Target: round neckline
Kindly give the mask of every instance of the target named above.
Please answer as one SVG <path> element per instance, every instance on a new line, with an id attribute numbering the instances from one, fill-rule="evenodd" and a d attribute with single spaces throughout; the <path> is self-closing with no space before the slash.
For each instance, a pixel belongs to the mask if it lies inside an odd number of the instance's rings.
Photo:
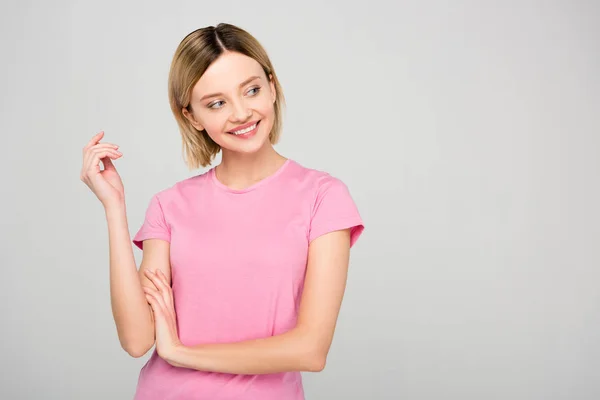
<path id="1" fill-rule="evenodd" d="M 292 161 L 289 157 L 275 172 L 268 176 L 253 184 L 248 187 L 241 189 L 235 189 L 228 186 L 222 183 L 216 176 L 216 171 L 215 173 L 216 166 L 211 168 L 209 172 L 210 177 L 212 181 L 216 186 L 225 191 L 232 193 L 240 194 L 248 192 L 254 190 L 263 185 L 269 182 L 274 179 L 281 174 Z"/>

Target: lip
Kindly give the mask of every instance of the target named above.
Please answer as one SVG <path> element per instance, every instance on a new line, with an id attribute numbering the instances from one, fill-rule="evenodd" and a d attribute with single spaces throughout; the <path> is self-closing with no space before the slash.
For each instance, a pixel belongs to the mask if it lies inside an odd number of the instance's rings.
<path id="1" fill-rule="evenodd" d="M 241 125 L 229 131 L 226 132 L 230 133 L 243 129 L 244 129 L 253 125 L 256 123 L 257 123 L 261 120 L 254 120 L 256 121 L 252 121 L 243 125 Z"/>

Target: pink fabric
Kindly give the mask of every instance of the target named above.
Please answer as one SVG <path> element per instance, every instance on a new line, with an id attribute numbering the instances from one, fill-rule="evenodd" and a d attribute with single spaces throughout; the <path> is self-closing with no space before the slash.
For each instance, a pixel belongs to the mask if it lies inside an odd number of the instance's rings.
<path id="1" fill-rule="evenodd" d="M 234 190 L 222 184 L 214 175 L 214 167 L 204 173 L 181 181 L 153 196 L 149 204 L 143 224 L 133 239 L 133 243 L 143 250 L 143 240 L 153 238 L 169 241 L 173 291 L 180 339 L 185 346 L 207 343 L 226 343 L 267 337 L 284 333 L 295 326 L 304 280 L 309 242 L 315 238 L 335 230 L 351 228 L 351 245 L 355 243 L 365 227 L 347 187 L 342 181 L 324 172 L 304 167 L 289 158 L 275 173 L 245 190 Z M 155 350 L 140 372 L 135 399 L 154 400 L 196 399 L 217 400 L 225 399 L 296 400 L 305 399 L 300 372 L 248 375 L 207 372 L 171 366 L 159 357 Z"/>

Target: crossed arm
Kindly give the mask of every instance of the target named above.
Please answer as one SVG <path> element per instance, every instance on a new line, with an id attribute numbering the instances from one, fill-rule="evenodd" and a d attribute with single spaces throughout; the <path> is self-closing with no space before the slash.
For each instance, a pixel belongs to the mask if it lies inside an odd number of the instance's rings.
<path id="1" fill-rule="evenodd" d="M 147 274 L 159 290 L 152 295 L 147 290 L 147 297 L 153 308 L 157 325 L 157 350 L 160 356 L 174 366 L 206 371 L 239 374 L 261 374 L 291 371 L 308 371 L 315 372 L 323 370 L 331 344 L 345 289 L 349 262 L 350 240 L 350 228 L 328 233 L 313 240 L 309 246 L 307 267 L 297 323 L 294 328 L 282 334 L 264 338 L 231 343 L 184 346 L 176 338 L 168 337 L 168 321 L 160 313 L 159 304 L 155 298 L 161 290 L 168 290 L 160 276 L 152 273 Z"/>

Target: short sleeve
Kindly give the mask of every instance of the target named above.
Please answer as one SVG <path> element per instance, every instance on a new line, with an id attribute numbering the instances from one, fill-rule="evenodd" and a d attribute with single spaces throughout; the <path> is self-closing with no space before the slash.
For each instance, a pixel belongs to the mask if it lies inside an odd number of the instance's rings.
<path id="1" fill-rule="evenodd" d="M 170 234 L 170 229 L 166 221 L 162 206 L 158 197 L 158 195 L 154 195 L 151 199 L 146 211 L 144 222 L 132 240 L 136 246 L 143 250 L 143 241 L 147 239 L 161 239 L 170 242 L 171 235 Z"/>
<path id="2" fill-rule="evenodd" d="M 329 175 L 321 183 L 318 190 L 312 212 L 309 235 L 309 242 L 320 236 L 333 231 L 350 228 L 351 239 L 350 243 L 350 247 L 352 247 L 364 230 L 363 222 L 356 205 L 348 190 L 347 186 L 340 180 Z"/>

